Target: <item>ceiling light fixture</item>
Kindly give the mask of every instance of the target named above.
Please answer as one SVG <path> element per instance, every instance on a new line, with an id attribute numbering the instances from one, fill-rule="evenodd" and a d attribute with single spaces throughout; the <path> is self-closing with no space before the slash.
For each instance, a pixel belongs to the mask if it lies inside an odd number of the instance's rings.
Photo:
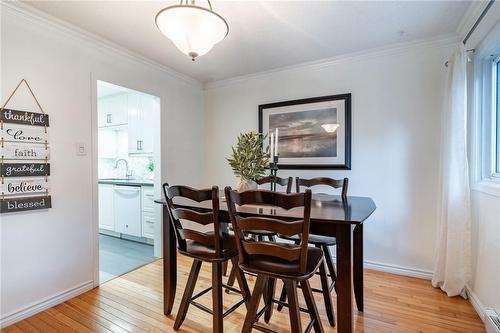
<path id="1" fill-rule="evenodd" d="M 156 15 L 155 20 L 157 26 L 162 33 L 172 41 L 179 50 L 189 56 L 194 61 L 196 57 L 204 55 L 211 50 L 213 46 L 224 39 L 227 35 L 229 31 L 229 26 L 223 17 L 213 11 L 211 3 L 207 0 L 208 4 L 208 8 L 196 5 L 194 0 L 181 0 L 180 4 L 167 7 L 163 9 Z"/>

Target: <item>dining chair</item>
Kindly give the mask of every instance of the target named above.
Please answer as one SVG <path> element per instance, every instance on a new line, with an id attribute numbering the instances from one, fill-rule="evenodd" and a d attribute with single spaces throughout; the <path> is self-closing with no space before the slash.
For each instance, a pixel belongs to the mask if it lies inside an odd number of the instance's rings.
<path id="1" fill-rule="evenodd" d="M 239 267 L 245 272 L 256 274 L 257 278 L 242 329 L 242 333 L 250 333 L 253 328 L 265 332 L 274 332 L 258 323 L 259 318 L 270 310 L 275 303 L 288 307 L 291 329 L 293 333 L 302 332 L 300 311 L 307 312 L 311 320 L 305 331 L 309 332 L 313 327 L 315 332 L 323 332 L 322 325 L 312 293 L 311 287 L 308 280 L 315 274 L 316 270 L 324 265 L 322 249 L 308 246 L 311 204 L 311 191 L 307 189 L 305 193 L 287 194 L 265 190 L 255 190 L 239 193 L 226 186 L 225 191 L 229 215 L 234 231 L 237 246 Z M 303 208 L 303 219 L 292 221 L 275 217 L 259 216 L 244 217 L 244 208 L 249 205 L 262 205 L 271 212 L 275 209 L 282 209 L 289 210 L 295 208 Z M 248 231 L 257 229 L 272 232 L 289 236 L 300 235 L 300 242 L 296 244 L 277 240 L 260 241 L 248 236 Z M 288 297 L 288 303 L 281 302 L 273 298 L 273 287 L 278 279 L 283 281 Z M 297 291 L 299 285 L 302 291 L 308 309 L 299 307 Z M 258 312 L 260 300 L 263 295 L 265 300 L 263 308 Z"/>
<path id="2" fill-rule="evenodd" d="M 313 288 L 313 291 L 322 293 L 324 300 L 328 319 L 331 326 L 335 325 L 334 311 L 330 293 L 334 288 L 336 291 L 336 273 L 335 268 L 329 247 L 337 245 L 335 237 L 330 237 L 311 234 L 309 238 L 309 243 L 322 250 L 324 255 L 329 274 L 327 274 L 325 270 L 320 268 L 317 274 L 319 274 L 321 283 L 321 289 Z M 320 177 L 309 179 L 305 179 L 296 177 L 296 192 L 299 193 L 301 187 L 310 188 L 314 186 L 325 185 L 336 189 L 341 188 L 341 196 L 344 201 L 347 197 L 348 183 L 348 178 L 340 179 L 340 180 L 324 177 Z M 281 292 L 280 299 L 282 301 L 286 300 L 286 295 L 287 291 L 284 287 Z M 295 236 L 293 237 L 289 237 L 283 236 L 286 238 L 295 242 L 295 243 L 299 242 L 299 238 Z M 328 276 L 332 280 L 330 284 L 328 282 Z M 282 310 L 282 306 L 278 306 L 278 311 Z"/>
<path id="3" fill-rule="evenodd" d="M 293 182 L 293 177 L 283 178 L 276 176 L 276 183 L 286 189 L 286 193 L 291 193 Z M 277 234 L 268 232 L 258 231 L 252 231 L 251 235 L 258 240 L 263 240 L 266 238 L 273 241 Z M 273 181 L 273 176 L 267 176 L 256 180 L 256 184 L 261 185 L 270 184 L 270 188 Z M 228 285 L 233 287 L 236 276 L 236 273 L 233 267 L 228 278 Z M 226 291 L 228 293 L 231 291 L 227 288 Z"/>
<path id="4" fill-rule="evenodd" d="M 286 193 L 291 193 L 293 182 L 293 177 L 283 178 L 276 176 L 276 183 L 281 186 L 286 188 Z M 271 184 L 273 181 L 273 177 L 271 176 L 267 176 L 256 180 L 257 185 Z"/>
<path id="5" fill-rule="evenodd" d="M 223 318 L 235 310 L 244 302 L 248 307 L 250 292 L 243 273 L 239 268 L 234 271 L 241 290 L 222 284 L 223 263 L 229 260 L 237 267 L 237 257 L 238 253 L 234 236 L 230 235 L 221 225 L 219 217 L 219 206 L 218 187 L 214 186 L 210 189 L 196 189 L 186 186 L 169 186 L 166 182 L 163 187 L 168 208 L 170 220 L 173 226 L 177 242 L 177 248 L 178 252 L 193 259 L 193 263 L 191 269 L 174 324 L 174 330 L 178 330 L 186 317 L 189 306 L 193 305 L 201 310 L 213 314 L 213 332 L 223 332 Z M 193 296 L 197 279 L 203 262 L 212 263 L 212 286 L 200 292 Z M 224 313 L 223 309 L 222 291 L 223 287 L 242 295 L 242 299 Z M 178 204 L 179 200 L 194 201 L 198 203 L 211 200 L 212 204 L 211 212 L 202 213 L 190 209 L 184 208 Z M 212 311 L 194 300 L 212 290 Z M 211 223 L 214 227 L 203 233 L 200 229 L 207 228 Z M 192 227 L 183 226 L 182 221 L 189 221 Z"/>

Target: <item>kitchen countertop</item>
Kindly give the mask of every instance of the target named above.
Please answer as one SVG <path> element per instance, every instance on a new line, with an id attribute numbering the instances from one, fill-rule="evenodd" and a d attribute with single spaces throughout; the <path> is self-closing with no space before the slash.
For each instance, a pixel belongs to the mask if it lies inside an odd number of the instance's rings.
<path id="1" fill-rule="evenodd" d="M 100 184 L 112 184 L 119 185 L 138 186 L 154 186 L 154 182 L 152 180 L 136 179 L 121 179 L 106 178 L 102 179 L 99 179 L 98 182 Z"/>

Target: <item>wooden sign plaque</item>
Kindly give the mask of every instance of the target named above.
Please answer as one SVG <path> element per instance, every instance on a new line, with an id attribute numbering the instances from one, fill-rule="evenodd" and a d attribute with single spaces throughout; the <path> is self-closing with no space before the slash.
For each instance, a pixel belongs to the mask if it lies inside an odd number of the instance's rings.
<path id="1" fill-rule="evenodd" d="M 35 196 L 31 197 L 7 198 L 0 200 L 0 213 L 6 213 L 24 211 L 33 210 L 37 210 L 51 208 L 51 196 Z"/>
<path id="2" fill-rule="evenodd" d="M 36 143 L 43 144 L 47 143 L 48 139 L 48 135 L 44 127 L 27 126 L 14 124 L 3 124 L 2 128 L 0 128 L 0 140 L 3 140 L 4 142 L 23 143 Z"/>
<path id="3" fill-rule="evenodd" d="M 46 160 L 50 158 L 50 147 L 45 145 L 33 144 L 17 144 L 9 143 L 5 142 L 3 147 L 0 148 L 0 157 L 6 160 Z"/>
<path id="4" fill-rule="evenodd" d="M 50 188 L 48 180 L 44 177 L 39 177 L 35 178 L 4 178 L 0 184 L 0 194 L 2 197 L 11 196 L 29 195 L 38 194 L 47 194 Z"/>
<path id="5" fill-rule="evenodd" d="M 50 175 L 50 163 L 0 163 L 0 176 L 5 177 L 23 177 L 46 176 Z"/>
<path id="6" fill-rule="evenodd" d="M 49 125 L 49 117 L 47 114 L 24 111 L 9 109 L 3 108 L 5 109 L 1 109 L 0 117 L 0 121 L 2 121 L 5 123 L 10 123 L 26 125 L 48 127 Z"/>

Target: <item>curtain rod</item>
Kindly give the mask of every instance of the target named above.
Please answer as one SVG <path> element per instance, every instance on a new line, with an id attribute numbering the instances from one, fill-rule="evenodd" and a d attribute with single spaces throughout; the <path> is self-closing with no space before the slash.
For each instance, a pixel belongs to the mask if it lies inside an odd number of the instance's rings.
<path id="1" fill-rule="evenodd" d="M 474 52 L 477 50 L 473 49 L 467 49 L 466 52 L 476 53 Z M 449 63 L 449 61 L 446 61 L 444 65 L 446 66 L 444 67 L 448 67 Z"/>
<path id="2" fill-rule="evenodd" d="M 477 27 L 484 17 L 491 7 L 495 1 L 496 0 L 490 0 L 488 4 L 484 9 L 470 30 L 467 34 L 462 42 L 463 42 L 464 46 L 468 40 Z"/>

